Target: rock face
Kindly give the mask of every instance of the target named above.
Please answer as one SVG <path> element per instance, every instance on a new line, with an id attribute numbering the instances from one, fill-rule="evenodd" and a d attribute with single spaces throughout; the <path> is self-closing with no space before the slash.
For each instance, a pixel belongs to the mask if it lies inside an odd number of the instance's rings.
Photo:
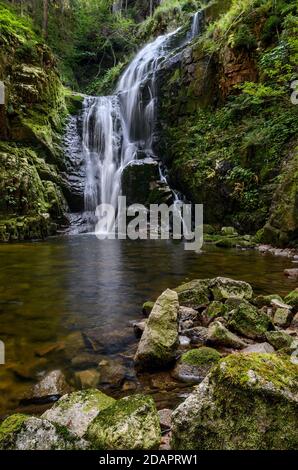
<path id="1" fill-rule="evenodd" d="M 291 363 L 288 357 L 268 354 L 235 354 L 222 359 L 206 378 L 186 400 L 174 412 L 172 418 L 172 448 L 176 450 L 243 450 L 250 449 L 271 450 L 298 449 L 298 366 Z"/>
<path id="2" fill-rule="evenodd" d="M 250 300 L 253 296 L 253 292 L 251 287 L 247 282 L 233 280 L 228 278 L 219 277 L 212 280 L 210 284 L 210 288 L 214 297 L 214 300 L 224 301 L 224 300 L 232 297 L 234 298 Z"/>
<path id="3" fill-rule="evenodd" d="M 115 403 L 114 399 L 97 390 L 88 389 L 90 390 L 76 392 L 63 397 L 50 409 L 45 412 L 42 417 L 58 425 L 67 427 L 73 433 L 80 437 L 84 435 L 91 421 L 103 410 Z"/>
<path id="4" fill-rule="evenodd" d="M 133 396 L 124 398 L 119 400 L 105 410 L 101 412 L 95 420 L 90 425 L 86 434 L 87 439 L 92 443 L 92 448 L 99 450 L 137 450 L 156 449 L 159 447 L 161 435 L 159 417 L 153 399 L 142 395 L 135 395 Z"/>
<path id="5" fill-rule="evenodd" d="M 153 308 L 146 324 L 144 332 L 141 338 L 135 358 L 136 365 L 141 368 L 154 368 L 163 367 L 169 364 L 175 357 L 176 350 L 178 345 L 178 312 L 179 306 L 177 293 L 171 290 L 167 289 L 157 300 Z"/>
<path id="6" fill-rule="evenodd" d="M 66 428 L 55 425 L 44 419 L 17 414 L 9 417 L 0 425 L 0 449 L 3 450 L 86 450 L 89 446 L 88 442 L 74 435 Z"/>
<path id="7" fill-rule="evenodd" d="M 228 325 L 235 331 L 249 338 L 256 339 L 263 339 L 265 332 L 272 328 L 272 324 L 271 320 L 268 315 L 260 311 L 253 306 L 246 303 L 241 303 L 236 310 L 233 311 L 230 319 Z"/>

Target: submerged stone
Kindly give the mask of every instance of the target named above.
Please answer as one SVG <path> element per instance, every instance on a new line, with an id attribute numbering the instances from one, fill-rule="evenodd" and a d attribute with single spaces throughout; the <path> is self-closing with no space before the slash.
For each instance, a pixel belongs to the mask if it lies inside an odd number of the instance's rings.
<path id="1" fill-rule="evenodd" d="M 63 396 L 53 407 L 45 412 L 41 417 L 62 426 L 66 426 L 73 433 L 81 437 L 83 436 L 92 420 L 97 416 L 99 412 L 111 405 L 116 401 L 98 390 L 90 389 L 89 390 L 76 392 L 72 393 L 73 394 Z"/>
<path id="2" fill-rule="evenodd" d="M 161 435 L 159 416 L 156 409 L 154 401 L 151 397 L 142 395 L 136 395 L 120 399 L 107 409 L 103 410 L 89 426 L 85 437 L 91 442 L 93 448 L 99 450 L 142 450 L 157 449 L 159 446 Z"/>
<path id="3" fill-rule="evenodd" d="M 221 360 L 212 370 L 206 378 L 185 401 L 174 412 L 172 418 L 172 449 L 177 450 L 292 450 L 298 448 L 298 366 L 291 363 L 288 357 L 269 354 L 241 354 L 237 353 L 229 356 Z"/>
<path id="4" fill-rule="evenodd" d="M 148 319 L 135 356 L 135 362 L 138 367 L 152 369 L 166 366 L 174 360 L 178 344 L 178 312 L 179 306 L 177 293 L 171 290 L 167 289 L 157 300 Z"/>

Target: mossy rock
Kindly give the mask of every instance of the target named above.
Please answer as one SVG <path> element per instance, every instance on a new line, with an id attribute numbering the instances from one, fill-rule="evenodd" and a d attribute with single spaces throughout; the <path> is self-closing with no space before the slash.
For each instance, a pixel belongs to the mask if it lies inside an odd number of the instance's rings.
<path id="1" fill-rule="evenodd" d="M 154 302 L 150 301 L 146 301 L 143 305 L 142 308 L 142 312 L 144 315 L 144 316 L 148 317 L 150 314 L 154 306 Z"/>
<path id="2" fill-rule="evenodd" d="M 232 237 L 237 237 L 239 235 L 237 231 L 236 231 L 234 227 L 222 227 L 221 231 L 222 235 Z"/>
<path id="3" fill-rule="evenodd" d="M 228 326 L 234 331 L 242 335 L 252 339 L 260 339 L 264 338 L 265 332 L 273 328 L 272 322 L 268 315 L 258 310 L 255 306 L 244 303 L 239 305 L 237 309 L 233 311 L 229 321 Z"/>
<path id="4" fill-rule="evenodd" d="M 296 290 L 291 291 L 285 298 L 284 300 L 286 304 L 290 305 L 293 307 L 294 311 L 298 311 L 298 289 L 294 289 Z"/>
<path id="5" fill-rule="evenodd" d="M 273 294 L 269 294 L 271 295 L 265 295 L 267 296 L 261 295 L 257 296 L 253 301 L 254 304 L 259 308 L 263 307 L 264 306 L 270 306 L 272 300 L 278 300 L 279 302 L 283 302 L 283 300 L 279 295 Z"/>
<path id="6" fill-rule="evenodd" d="M 269 343 L 277 350 L 279 350 L 285 348 L 289 348 L 291 345 L 295 340 L 293 337 L 282 331 L 270 331 L 265 333 L 266 338 Z"/>
<path id="7" fill-rule="evenodd" d="M 236 349 L 240 349 L 245 348 L 246 344 L 243 340 L 233 333 L 228 330 L 220 321 L 216 321 L 210 325 L 208 329 L 208 333 L 207 340 L 209 344 L 231 348 Z"/>
<path id="8" fill-rule="evenodd" d="M 197 308 L 203 305 L 207 305 L 210 301 L 209 280 L 194 280 L 189 282 L 188 282 L 179 286 L 174 290 L 178 293 L 179 303 L 184 306 L 192 308 Z"/>
<path id="9" fill-rule="evenodd" d="M 167 289 L 157 300 L 149 316 L 135 356 L 135 362 L 137 367 L 141 369 L 147 369 L 162 368 L 167 366 L 174 360 L 178 344 L 178 312 L 179 306 L 177 292 Z"/>
<path id="10" fill-rule="evenodd" d="M 44 419 L 19 414 L 15 414 L 7 418 L 0 426 L 0 449 L 3 450 L 87 450 L 89 446 L 88 442 L 73 434 L 65 427 L 54 424 Z"/>
<path id="11" fill-rule="evenodd" d="M 80 437 L 83 436 L 92 420 L 104 409 L 114 404 L 115 400 L 96 389 L 90 389 L 76 392 L 64 396 L 50 409 L 45 412 L 42 417 L 61 426 L 67 426 L 71 432 Z"/>
<path id="12" fill-rule="evenodd" d="M 159 418 L 154 401 L 151 397 L 143 395 L 136 395 L 120 399 L 107 409 L 102 411 L 93 422 L 89 426 L 85 437 L 91 442 L 93 448 L 97 450 L 141 450 L 158 449 L 160 444 L 161 434 Z"/>
<path id="13" fill-rule="evenodd" d="M 227 312 L 228 309 L 226 305 L 219 301 L 212 301 L 203 313 L 203 314 L 205 318 L 206 316 L 209 321 L 216 318 L 217 317 L 224 317 Z"/>
<path id="14" fill-rule="evenodd" d="M 230 278 L 218 277 L 210 281 L 209 286 L 214 298 L 214 300 L 223 301 L 226 299 L 232 298 L 244 299 L 249 300 L 253 297 L 253 292 L 252 288 L 248 283 L 241 281 L 234 280 Z"/>
<path id="15" fill-rule="evenodd" d="M 298 450 L 298 366 L 291 363 L 290 358 L 273 354 L 234 354 L 220 360 L 218 364 L 213 367 L 210 373 L 206 378 L 195 390 L 174 412 L 172 418 L 172 450 Z"/>
<path id="16" fill-rule="evenodd" d="M 220 360 L 221 356 L 219 352 L 212 348 L 206 347 L 202 347 L 194 349 L 188 351 L 181 356 L 181 362 L 193 366 L 199 366 L 209 364 L 214 364 Z"/>

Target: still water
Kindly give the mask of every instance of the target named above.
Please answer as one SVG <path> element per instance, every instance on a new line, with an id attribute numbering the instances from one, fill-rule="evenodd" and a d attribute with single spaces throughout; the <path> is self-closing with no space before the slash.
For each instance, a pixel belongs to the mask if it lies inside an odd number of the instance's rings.
<path id="1" fill-rule="evenodd" d="M 137 344 L 131 323 L 142 318 L 141 306 L 145 300 L 154 300 L 165 288 L 172 288 L 189 279 L 223 276 L 244 280 L 252 284 L 256 293 L 277 293 L 282 295 L 296 287 L 296 283 L 284 277 L 283 270 L 293 266 L 290 259 L 268 255 L 262 255 L 255 251 L 222 250 L 206 246 L 201 254 L 184 251 L 184 244 L 171 241 L 137 241 L 99 240 L 93 235 L 78 235 L 78 236 L 55 238 L 42 242 L 4 245 L 0 245 L 0 338 L 6 345 L 6 364 L 0 366 L 0 415 L 18 408 L 27 411 L 21 400 L 44 373 L 56 369 L 62 369 L 74 387 L 78 387 L 77 374 L 82 369 L 94 370 L 98 363 L 102 365 L 98 387 L 116 396 L 132 393 L 136 390 L 143 390 L 155 393 L 161 404 L 169 404 L 162 399 L 162 387 L 158 382 L 158 375 L 153 384 L 150 377 L 137 377 L 133 367 L 132 358 Z M 164 383 L 164 377 L 160 376 L 160 383 Z"/>

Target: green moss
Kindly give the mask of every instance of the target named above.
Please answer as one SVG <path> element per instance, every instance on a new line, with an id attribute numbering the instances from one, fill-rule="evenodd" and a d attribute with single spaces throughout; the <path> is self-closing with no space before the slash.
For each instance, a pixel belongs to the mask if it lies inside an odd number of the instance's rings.
<path id="1" fill-rule="evenodd" d="M 88 389 L 72 393 L 64 399 L 59 401 L 55 406 L 59 408 L 63 413 L 63 410 L 67 410 L 78 403 L 82 405 L 83 403 L 83 408 L 86 413 L 91 409 L 95 407 L 100 411 L 114 404 L 116 400 L 103 393 L 99 390 L 94 389 Z"/>
<path id="2" fill-rule="evenodd" d="M 6 443 L 10 439 L 11 435 L 12 434 L 17 432 L 22 428 L 23 424 L 28 418 L 28 416 L 21 414 L 15 414 L 10 416 L 3 421 L 0 426 L 0 448 L 4 448 Z"/>
<path id="3" fill-rule="evenodd" d="M 271 331 L 265 333 L 266 338 L 269 343 L 277 350 L 279 350 L 285 348 L 289 348 L 291 345 L 295 340 L 295 339 L 286 333 L 282 331 Z"/>
<path id="4" fill-rule="evenodd" d="M 241 334 L 250 338 L 263 338 L 266 331 L 272 328 L 272 323 L 271 319 L 267 315 L 262 312 L 258 310 L 253 306 L 246 303 L 244 304 L 240 304 L 236 310 L 232 314 L 228 324 L 233 330 Z"/>
<path id="5" fill-rule="evenodd" d="M 291 292 L 286 296 L 284 300 L 286 304 L 293 306 L 296 312 L 298 309 L 298 291 L 297 289 Z"/>
<path id="6" fill-rule="evenodd" d="M 221 356 L 215 349 L 207 347 L 201 347 L 201 348 L 189 350 L 181 356 L 181 362 L 193 366 L 199 366 L 208 364 L 212 364 L 218 362 Z"/>
<path id="7" fill-rule="evenodd" d="M 264 306 L 270 306 L 272 300 L 277 300 L 281 302 L 283 302 L 282 298 L 279 295 L 275 294 L 270 294 L 270 295 L 263 296 L 265 295 L 260 295 L 255 298 L 253 302 L 256 306 L 260 308 Z"/>
<path id="8" fill-rule="evenodd" d="M 214 301 L 210 303 L 204 313 L 209 318 L 213 319 L 220 316 L 224 316 L 226 314 L 227 310 L 227 308 L 222 302 L 218 301 Z"/>
<path id="9" fill-rule="evenodd" d="M 195 308 L 201 305 L 208 304 L 210 300 L 209 299 L 210 293 L 208 285 L 208 280 L 195 280 L 178 286 L 175 290 L 178 294 L 179 301 L 180 305 L 186 306 L 188 307 Z"/>
<path id="10" fill-rule="evenodd" d="M 153 308 L 155 303 L 151 301 L 147 301 L 143 304 L 142 309 L 143 313 L 145 316 L 149 316 Z"/>

